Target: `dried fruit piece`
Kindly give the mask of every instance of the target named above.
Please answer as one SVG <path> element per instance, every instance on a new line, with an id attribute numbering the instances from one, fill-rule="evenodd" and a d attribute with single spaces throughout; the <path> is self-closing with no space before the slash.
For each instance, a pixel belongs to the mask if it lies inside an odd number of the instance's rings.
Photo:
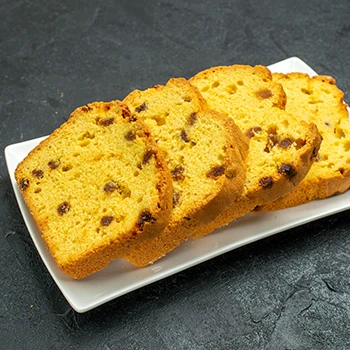
<path id="1" fill-rule="evenodd" d="M 114 192 L 116 190 L 120 191 L 120 186 L 115 181 L 111 180 L 109 181 L 108 181 L 105 185 L 103 189 L 105 192 L 110 193 Z"/>
<path id="2" fill-rule="evenodd" d="M 48 162 L 48 166 L 52 169 L 53 169 L 53 170 L 58 168 L 60 164 L 60 161 L 59 160 L 53 161 L 55 160 L 52 160 Z"/>
<path id="3" fill-rule="evenodd" d="M 273 145 L 271 146 L 275 146 L 278 142 L 278 137 L 276 135 L 272 134 L 268 136 L 268 138 L 269 142 Z"/>
<path id="4" fill-rule="evenodd" d="M 194 125 L 194 123 L 195 123 L 197 119 L 197 115 L 196 112 L 192 112 L 194 113 L 191 113 L 189 118 L 188 120 L 188 124 L 190 125 Z"/>
<path id="5" fill-rule="evenodd" d="M 292 165 L 284 163 L 283 162 L 281 166 L 278 170 L 278 174 L 279 173 L 286 176 L 291 179 L 292 178 L 297 174 L 295 173 L 297 173 L 295 169 Z"/>
<path id="6" fill-rule="evenodd" d="M 24 190 L 28 188 L 29 186 L 29 180 L 25 178 L 23 178 L 22 180 L 21 178 L 20 185 L 21 190 Z"/>
<path id="7" fill-rule="evenodd" d="M 219 166 L 215 166 L 208 171 L 206 175 L 207 177 L 216 179 L 217 178 L 222 175 L 223 175 L 226 169 L 224 166 L 220 165 Z"/>
<path id="8" fill-rule="evenodd" d="M 43 178 L 43 174 L 44 174 L 42 170 L 38 169 L 38 170 L 36 169 L 32 171 L 32 175 L 38 178 Z"/>
<path id="9" fill-rule="evenodd" d="M 190 140 L 186 131 L 184 129 L 182 130 L 180 135 L 182 140 L 187 143 L 190 141 Z"/>
<path id="10" fill-rule="evenodd" d="M 136 224 L 139 228 L 143 227 L 145 222 L 154 222 L 155 220 L 155 219 L 148 210 L 143 210 L 140 215 Z"/>
<path id="11" fill-rule="evenodd" d="M 250 139 L 251 138 L 257 133 L 259 133 L 262 129 L 262 128 L 258 126 L 258 127 L 249 128 L 246 132 L 246 136 Z"/>
<path id="12" fill-rule="evenodd" d="M 103 216 L 100 221 L 100 224 L 103 226 L 109 226 L 112 222 L 114 218 L 113 216 Z"/>
<path id="13" fill-rule="evenodd" d="M 92 107 L 91 109 L 88 105 L 84 105 L 86 106 L 81 107 L 81 109 L 83 112 L 87 112 L 92 109 Z"/>
<path id="14" fill-rule="evenodd" d="M 178 165 L 171 171 L 171 175 L 174 181 L 179 181 L 184 179 L 184 175 L 183 174 L 185 170 L 184 166 Z"/>
<path id="15" fill-rule="evenodd" d="M 125 139 L 129 141 L 133 141 L 136 137 L 135 133 L 133 131 L 129 131 L 126 135 L 125 133 Z"/>
<path id="16" fill-rule="evenodd" d="M 114 118 L 110 118 L 108 119 L 100 119 L 98 122 L 99 125 L 104 126 L 109 126 L 113 124 L 114 122 Z"/>
<path id="17" fill-rule="evenodd" d="M 271 149 L 277 144 L 278 144 L 279 140 L 278 136 L 275 134 L 275 130 L 272 129 L 271 131 L 270 129 L 268 130 L 273 132 L 272 133 L 268 135 L 268 141 L 265 148 L 264 149 L 265 152 L 270 153 Z"/>
<path id="18" fill-rule="evenodd" d="M 273 184 L 273 180 L 271 176 L 267 176 L 269 177 L 264 177 L 259 180 L 259 183 L 262 188 L 267 189 L 271 188 Z"/>
<path id="19" fill-rule="evenodd" d="M 71 165 L 67 165 L 63 167 L 62 170 L 64 172 L 66 172 L 72 169 L 72 166 Z"/>
<path id="20" fill-rule="evenodd" d="M 146 110 L 148 107 L 146 103 L 145 102 L 143 103 L 139 106 L 135 108 L 135 110 L 138 114 L 139 113 Z"/>
<path id="21" fill-rule="evenodd" d="M 58 209 L 57 207 L 58 214 L 62 216 L 64 214 L 68 213 L 70 209 L 70 206 L 68 202 L 66 201 L 62 203 L 58 206 Z"/>
<path id="22" fill-rule="evenodd" d="M 286 148 L 290 147 L 293 143 L 293 140 L 289 138 L 286 138 L 282 140 L 278 143 L 278 146 L 282 148 Z"/>
<path id="23" fill-rule="evenodd" d="M 152 149 L 147 149 L 144 154 L 142 162 L 143 165 L 148 164 L 151 158 L 155 153 L 156 152 Z"/>
<path id="24" fill-rule="evenodd" d="M 149 149 L 148 148 L 143 156 L 142 163 L 143 165 L 148 164 L 153 155 L 156 153 L 154 149 L 150 148 Z"/>
<path id="25" fill-rule="evenodd" d="M 122 116 L 125 120 L 125 118 L 129 118 L 130 116 L 130 111 L 127 109 L 122 109 Z"/>

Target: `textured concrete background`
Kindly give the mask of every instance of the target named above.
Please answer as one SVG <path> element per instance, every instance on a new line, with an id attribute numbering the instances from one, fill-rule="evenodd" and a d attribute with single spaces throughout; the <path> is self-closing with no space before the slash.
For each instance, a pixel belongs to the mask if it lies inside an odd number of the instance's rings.
<path id="1" fill-rule="evenodd" d="M 85 314 L 78 314 L 71 309 L 52 280 L 36 251 L 25 227 L 11 188 L 2 151 L 0 161 L 0 349 L 350 349 L 350 228 L 349 211 L 288 231 L 229 253 L 117 299 Z M 149 1 L 124 0 L 116 1 L 18 1 L 0 0 L 0 137 L 1 149 L 10 144 L 46 135 L 64 122 L 76 107 L 97 100 L 121 99 L 131 90 L 165 82 L 172 76 L 189 77 L 201 69 L 211 66 L 237 63 L 267 65 L 291 56 L 299 56 L 318 72 L 334 76 L 349 101 L 350 77 L 350 4 L 348 0 L 330 1 L 233 0 Z"/>

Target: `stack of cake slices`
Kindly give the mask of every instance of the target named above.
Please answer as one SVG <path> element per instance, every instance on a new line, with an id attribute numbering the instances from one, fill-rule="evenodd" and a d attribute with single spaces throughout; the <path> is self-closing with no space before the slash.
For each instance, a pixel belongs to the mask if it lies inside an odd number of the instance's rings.
<path id="1" fill-rule="evenodd" d="M 233 65 L 210 68 L 197 74 L 190 79 L 171 78 L 166 85 L 157 85 L 144 91 L 134 90 L 122 101 L 96 102 L 76 109 L 65 123 L 37 146 L 18 166 L 15 173 L 17 183 L 51 253 L 60 269 L 72 278 L 81 279 L 107 266 L 112 260 L 121 258 L 138 267 L 143 267 L 161 258 L 187 240 L 203 236 L 252 211 L 281 209 L 345 192 L 350 186 L 350 128 L 344 94 L 337 88 L 333 78 L 324 76 L 310 77 L 302 73 L 273 74 L 264 66 Z"/>

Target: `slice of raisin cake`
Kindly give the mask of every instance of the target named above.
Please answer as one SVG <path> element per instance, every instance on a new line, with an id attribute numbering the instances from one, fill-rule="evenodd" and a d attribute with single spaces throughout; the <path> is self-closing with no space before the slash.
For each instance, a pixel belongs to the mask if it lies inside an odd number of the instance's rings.
<path id="1" fill-rule="evenodd" d="M 124 101 L 129 107 L 131 111 L 144 120 L 150 129 L 167 162 L 173 181 L 173 208 L 171 222 L 161 234 L 142 244 L 140 248 L 131 252 L 126 256 L 126 260 L 137 266 L 144 266 L 158 259 L 175 248 L 183 241 L 189 238 L 200 228 L 213 220 L 237 198 L 241 195 L 245 178 L 245 166 L 244 159 L 247 152 L 247 142 L 245 137 L 231 119 L 208 109 L 205 101 L 195 88 L 183 78 L 172 79 L 164 86 L 158 85 L 144 91 L 134 91 L 127 96 Z"/>
<path id="2" fill-rule="evenodd" d="M 228 223 L 234 219 L 247 213 L 256 207 L 276 199 L 292 190 L 305 177 L 316 157 L 321 143 L 320 135 L 315 124 L 305 122 L 285 111 L 286 96 L 281 84 L 272 81 L 271 73 L 266 67 L 260 66 L 255 67 L 238 65 L 211 68 L 198 74 L 189 80 L 197 88 L 208 103 L 209 107 L 230 116 L 241 129 L 249 141 L 249 151 L 246 161 L 247 171 L 243 194 L 236 202 L 211 224 L 198 233 L 198 236 Z"/>
<path id="3" fill-rule="evenodd" d="M 347 106 L 344 102 L 344 93 L 337 87 L 334 79 L 327 76 L 316 76 L 311 78 L 306 74 L 299 73 L 281 74 L 277 73 L 272 75 L 274 81 L 281 83 L 287 95 L 286 111 L 302 119 L 316 124 L 323 138 L 318 157 L 304 180 L 292 191 L 280 199 L 259 208 L 259 210 L 274 210 L 293 206 L 305 203 L 315 199 L 320 199 L 345 192 L 350 186 L 350 126 L 348 115 Z"/>
<path id="4" fill-rule="evenodd" d="M 146 125 L 131 113 L 127 106 L 118 101 L 108 103 L 98 102 L 79 108 L 73 112 L 69 120 L 35 148 L 17 167 L 15 176 L 24 198 L 37 224 L 48 247 L 60 269 L 73 278 L 82 278 L 105 267 L 112 260 L 123 256 L 129 250 L 144 240 L 149 239 L 160 233 L 168 224 L 172 208 L 172 182 L 169 170 L 159 150 Z"/>

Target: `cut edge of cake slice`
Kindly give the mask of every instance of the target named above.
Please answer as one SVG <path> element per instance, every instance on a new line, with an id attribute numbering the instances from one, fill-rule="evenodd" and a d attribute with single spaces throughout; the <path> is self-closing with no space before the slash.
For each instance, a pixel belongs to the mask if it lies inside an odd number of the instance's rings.
<path id="1" fill-rule="evenodd" d="M 231 119 L 207 108 L 207 104 L 197 90 L 183 78 L 173 78 L 164 86 L 158 85 L 144 91 L 137 90 L 130 93 L 124 100 L 131 110 L 145 121 L 165 157 L 173 178 L 174 200 L 174 207 L 171 221 L 166 229 L 158 236 L 141 245 L 137 250 L 131 251 L 124 259 L 137 266 L 144 266 L 162 257 L 178 246 L 182 242 L 192 237 L 199 228 L 209 223 L 224 211 L 242 193 L 245 176 L 245 164 L 244 159 L 247 152 L 247 140 L 240 130 Z"/>
<path id="2" fill-rule="evenodd" d="M 265 66 L 227 66 L 213 67 L 199 73 L 190 79 L 190 83 L 196 86 L 210 107 L 232 118 L 249 140 L 249 151 L 246 160 L 246 167 L 247 171 L 244 191 L 241 197 L 236 200 L 231 207 L 206 227 L 200 229 L 196 236 L 199 237 L 242 216 L 251 211 L 256 207 L 273 201 L 287 193 L 297 186 L 306 175 L 317 156 L 322 139 L 315 124 L 301 121 L 295 116 L 285 111 L 286 95 L 281 84 L 274 82 L 271 73 Z"/>
<path id="3" fill-rule="evenodd" d="M 306 203 L 312 200 L 325 198 L 346 192 L 350 187 L 350 126 L 348 109 L 344 101 L 344 94 L 336 85 L 336 80 L 328 76 L 315 76 L 311 78 L 307 74 L 299 73 L 284 74 L 280 73 L 273 73 L 273 80 L 282 84 L 287 96 L 286 110 L 309 122 L 313 122 L 317 125 L 323 140 L 317 157 L 309 172 L 297 187 L 284 196 L 272 202 L 257 208 L 262 211 L 267 211 L 281 209 Z"/>
<path id="4" fill-rule="evenodd" d="M 73 278 L 83 278 L 105 267 L 113 260 L 121 257 L 129 250 L 137 246 L 140 242 L 158 235 L 168 224 L 172 208 L 172 183 L 170 173 L 157 145 L 145 124 L 129 111 L 126 105 L 118 101 L 96 102 L 76 109 L 67 121 L 34 149 L 28 155 L 18 166 L 15 172 L 15 177 L 27 205 L 49 249 L 60 269 Z"/>

